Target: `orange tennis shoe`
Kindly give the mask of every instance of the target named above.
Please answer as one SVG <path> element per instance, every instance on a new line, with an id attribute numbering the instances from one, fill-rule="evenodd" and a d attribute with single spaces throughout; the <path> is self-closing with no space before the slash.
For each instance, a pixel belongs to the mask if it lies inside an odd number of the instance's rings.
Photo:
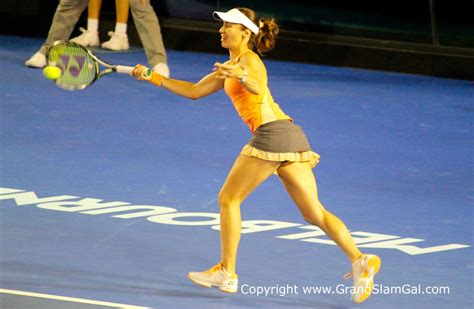
<path id="1" fill-rule="evenodd" d="M 219 263 L 208 270 L 201 272 L 191 272 L 188 274 L 188 278 L 195 283 L 202 286 L 210 288 L 215 287 L 224 292 L 232 293 L 236 293 L 238 289 L 238 278 L 237 274 L 231 275 L 225 270 L 222 263 Z"/>
<path id="2" fill-rule="evenodd" d="M 344 276 L 344 280 L 353 277 L 353 281 L 352 300 L 357 303 L 360 303 L 367 299 L 372 293 L 373 283 L 375 274 L 379 271 L 381 265 L 381 261 L 379 257 L 375 255 L 365 254 L 352 264 L 352 271 L 348 273 Z"/>

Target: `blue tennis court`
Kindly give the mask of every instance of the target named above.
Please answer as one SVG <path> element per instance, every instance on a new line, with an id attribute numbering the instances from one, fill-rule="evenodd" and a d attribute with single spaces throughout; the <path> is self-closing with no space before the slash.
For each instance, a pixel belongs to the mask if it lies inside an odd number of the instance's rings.
<path id="1" fill-rule="evenodd" d="M 189 271 L 201 271 L 215 264 L 220 257 L 217 194 L 234 160 L 250 137 L 250 132 L 237 115 L 229 99 L 221 92 L 198 101 L 188 100 L 123 75 L 107 76 L 86 90 L 72 92 L 59 89 L 38 70 L 27 68 L 22 64 L 41 44 L 42 40 L 0 35 L 1 150 L 0 199 L 0 303 L 2 308 L 90 308 L 114 307 L 189 308 L 345 308 L 357 306 L 350 301 L 351 282 L 341 278 L 351 267 L 342 252 L 317 229 L 310 226 L 303 220 L 278 179 L 272 176 L 242 204 L 243 232 L 237 266 L 240 282 L 240 294 L 229 294 L 197 286 L 186 278 Z M 265 60 L 269 76 L 269 85 L 276 101 L 305 131 L 314 150 L 321 155 L 321 161 L 314 171 L 318 181 L 320 198 L 327 208 L 343 219 L 362 250 L 380 255 L 382 262 L 372 297 L 360 306 L 367 308 L 472 308 L 473 248 L 473 125 L 474 83 L 466 81 L 296 63 Z M 173 78 L 196 81 L 212 70 L 213 62 L 226 60 L 226 55 L 169 50 L 169 64 Z M 110 53 L 97 50 L 99 57 L 114 63 L 129 65 L 147 62 L 143 50 L 135 48 L 128 52 Z"/>

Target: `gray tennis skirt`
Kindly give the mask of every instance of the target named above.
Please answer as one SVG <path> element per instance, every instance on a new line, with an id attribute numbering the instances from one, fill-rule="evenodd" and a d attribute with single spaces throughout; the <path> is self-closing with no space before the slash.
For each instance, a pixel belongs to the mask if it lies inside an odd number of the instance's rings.
<path id="1" fill-rule="evenodd" d="M 310 145 L 301 127 L 296 125 L 291 120 L 278 120 L 264 124 L 257 128 L 249 142 L 250 145 L 260 150 L 276 153 L 301 152 L 311 151 Z"/>
<path id="2" fill-rule="evenodd" d="M 278 120 L 261 125 L 254 133 L 248 144 L 243 147 L 241 154 L 244 155 L 270 161 L 283 162 L 309 162 L 311 167 L 316 166 L 319 161 L 320 156 L 311 150 L 311 147 L 302 129 L 289 120 Z"/>

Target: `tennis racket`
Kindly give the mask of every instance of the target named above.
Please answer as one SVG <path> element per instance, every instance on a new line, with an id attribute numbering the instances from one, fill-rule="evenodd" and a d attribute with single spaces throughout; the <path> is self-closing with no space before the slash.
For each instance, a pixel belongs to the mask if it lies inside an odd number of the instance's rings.
<path id="1" fill-rule="evenodd" d="M 130 66 L 114 65 L 110 64 L 100 59 L 96 56 L 87 48 L 72 42 L 56 41 L 47 53 L 48 65 L 60 68 L 62 72 L 60 77 L 55 80 L 56 85 L 61 88 L 69 90 L 81 90 L 86 88 L 91 85 L 96 81 L 104 76 L 114 72 L 128 74 L 135 68 Z M 99 64 L 105 68 L 99 71 Z"/>

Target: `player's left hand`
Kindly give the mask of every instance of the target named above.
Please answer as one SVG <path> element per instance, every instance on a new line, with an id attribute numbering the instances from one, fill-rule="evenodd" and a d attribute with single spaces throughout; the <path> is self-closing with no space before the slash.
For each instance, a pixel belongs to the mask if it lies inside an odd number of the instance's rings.
<path id="1" fill-rule="evenodd" d="M 240 80 L 245 74 L 245 70 L 243 66 L 239 64 L 223 64 L 218 62 L 214 64 L 214 70 L 216 73 L 216 77 L 221 79 L 232 78 L 236 78 Z"/>

